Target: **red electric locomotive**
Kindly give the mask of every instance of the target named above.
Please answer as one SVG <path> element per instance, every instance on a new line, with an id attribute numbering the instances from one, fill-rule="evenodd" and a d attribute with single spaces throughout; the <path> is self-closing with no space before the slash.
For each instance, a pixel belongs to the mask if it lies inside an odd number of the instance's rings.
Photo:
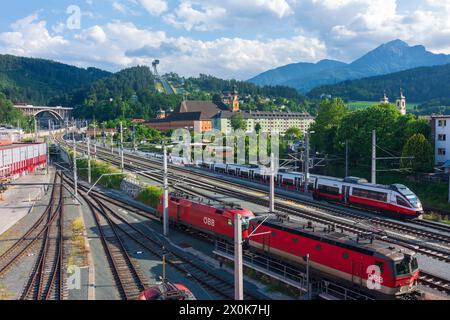
<path id="1" fill-rule="evenodd" d="M 233 204 L 229 204 L 217 203 L 199 198 L 186 196 L 182 194 L 172 193 L 169 198 L 169 218 L 171 223 L 176 225 L 194 229 L 221 239 L 230 240 L 234 239 L 234 219 L 236 214 L 241 215 L 242 221 L 243 239 L 247 238 L 248 234 L 248 230 L 249 220 L 255 217 L 252 211 L 240 207 Z M 163 197 L 160 201 L 157 210 L 158 217 L 162 218 L 163 210 Z"/>
<path id="2" fill-rule="evenodd" d="M 286 221 L 282 222 L 274 218 L 270 218 L 265 221 L 261 217 L 250 220 L 249 233 L 262 224 L 257 231 L 260 235 L 250 238 L 250 247 L 257 250 L 292 263 L 301 265 L 305 264 L 304 257 L 309 254 L 310 267 L 316 272 L 327 275 L 330 279 L 345 284 L 352 284 L 370 292 L 373 296 L 386 298 L 411 292 L 415 287 L 418 281 L 419 271 L 417 260 L 413 251 L 369 238 L 362 239 L 360 238 L 354 239 L 347 235 L 325 228 L 314 227 L 310 224 L 302 225 Z M 370 283 L 377 283 L 375 287 L 371 287 Z"/>

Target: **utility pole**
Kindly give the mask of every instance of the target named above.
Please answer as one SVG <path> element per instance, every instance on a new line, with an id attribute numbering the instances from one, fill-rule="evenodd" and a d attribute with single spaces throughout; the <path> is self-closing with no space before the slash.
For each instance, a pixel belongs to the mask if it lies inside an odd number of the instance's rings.
<path id="1" fill-rule="evenodd" d="M 98 158 L 97 157 L 97 143 L 96 145 L 97 140 L 96 137 L 97 139 L 96 130 L 96 123 L 94 120 L 94 159 Z"/>
<path id="2" fill-rule="evenodd" d="M 89 135 L 87 138 L 87 144 L 88 162 L 88 183 L 91 184 L 91 154 L 90 145 L 91 143 Z"/>
<path id="3" fill-rule="evenodd" d="M 51 125 L 51 121 L 49 118 L 48 123 L 49 130 L 48 132 L 48 136 L 46 140 L 47 157 L 46 166 L 46 172 L 47 176 L 49 174 L 49 170 L 50 154 L 50 138 L 51 130 L 50 132 Z"/>
<path id="4" fill-rule="evenodd" d="M 163 220 L 164 236 L 168 238 L 169 230 L 169 222 L 168 203 L 168 196 L 169 198 L 168 191 L 169 188 L 168 183 L 168 166 L 167 151 L 165 143 L 163 145 L 164 160 L 163 185 L 164 191 L 164 195 Z"/>
<path id="5" fill-rule="evenodd" d="M 37 122 L 36 118 L 34 118 L 34 122 L 35 136 L 35 143 L 39 142 L 38 141 L 38 131 Z"/>
<path id="6" fill-rule="evenodd" d="M 376 154 L 376 132 L 374 129 L 372 132 L 372 157 L 371 176 L 371 182 L 372 184 L 376 184 L 376 163 L 377 159 Z"/>
<path id="7" fill-rule="evenodd" d="M 75 136 L 73 136 L 73 166 L 74 184 L 74 197 L 75 195 L 74 203 L 78 203 L 77 196 L 78 198 L 78 181 L 77 168 L 76 149 L 76 143 Z"/>
<path id="8" fill-rule="evenodd" d="M 112 131 L 111 134 L 111 144 L 110 142 L 111 146 L 111 153 L 113 156 L 114 152 L 114 146 L 113 142 L 114 144 L 113 138 L 114 136 Z"/>
<path id="9" fill-rule="evenodd" d="M 235 228 L 234 229 L 234 255 L 235 253 L 234 262 L 234 266 L 235 288 L 235 300 L 239 301 L 243 300 L 243 267 L 242 244 L 242 222 L 240 213 L 235 215 L 234 224 Z"/>
<path id="10" fill-rule="evenodd" d="M 22 140 L 22 137 L 20 125 L 20 120 L 17 120 L 17 126 L 19 134 L 19 142 L 23 141 Z"/>
<path id="11" fill-rule="evenodd" d="M 121 121 L 120 123 L 120 144 L 121 162 L 121 167 L 122 173 L 124 170 L 124 156 L 123 139 L 123 125 Z"/>
<path id="12" fill-rule="evenodd" d="M 449 188 L 448 201 L 450 204 L 450 167 L 448 168 L 449 172 L 448 171 L 449 174 Z"/>
<path id="13" fill-rule="evenodd" d="M 309 168 L 310 148 L 310 141 L 309 143 L 310 137 L 310 133 L 307 131 L 305 134 L 305 143 L 306 147 L 304 167 L 305 173 L 305 185 L 304 189 L 305 193 L 308 193 L 309 183 Z"/>
<path id="14" fill-rule="evenodd" d="M 270 178 L 270 186 L 269 205 L 269 213 L 273 213 L 275 210 L 274 211 L 275 195 L 275 181 L 274 177 L 275 173 L 275 166 L 274 153 L 271 153 Z"/>
<path id="15" fill-rule="evenodd" d="M 346 140 L 345 149 L 345 177 L 348 177 L 349 175 L 349 148 L 348 139 Z"/>
<path id="16" fill-rule="evenodd" d="M 310 256 L 308 253 L 305 258 L 306 262 L 306 283 L 307 295 L 307 299 L 309 300 L 311 299 L 310 284 L 309 268 L 309 264 Z"/>
<path id="17" fill-rule="evenodd" d="M 133 150 L 136 151 L 136 126 L 137 125 L 133 124 Z"/>

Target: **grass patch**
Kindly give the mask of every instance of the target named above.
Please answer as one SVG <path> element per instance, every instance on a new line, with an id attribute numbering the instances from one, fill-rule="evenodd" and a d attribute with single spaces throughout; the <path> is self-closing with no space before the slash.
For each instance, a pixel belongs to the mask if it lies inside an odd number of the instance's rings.
<path id="1" fill-rule="evenodd" d="M 72 221 L 71 228 L 72 233 L 71 242 L 71 248 L 70 253 L 68 259 L 68 266 L 75 266 L 82 267 L 87 265 L 87 255 L 88 251 L 86 249 L 86 244 L 84 234 L 85 228 L 82 220 L 80 217 Z"/>
<path id="2" fill-rule="evenodd" d="M 0 300 L 10 300 L 14 298 L 14 294 L 12 293 L 8 290 L 6 288 L 3 284 L 0 284 Z"/>
<path id="3" fill-rule="evenodd" d="M 437 213 L 432 212 L 430 213 L 425 213 L 423 216 L 424 219 L 427 220 L 438 222 L 450 225 L 450 220 L 448 217 L 444 216 L 441 215 Z"/>

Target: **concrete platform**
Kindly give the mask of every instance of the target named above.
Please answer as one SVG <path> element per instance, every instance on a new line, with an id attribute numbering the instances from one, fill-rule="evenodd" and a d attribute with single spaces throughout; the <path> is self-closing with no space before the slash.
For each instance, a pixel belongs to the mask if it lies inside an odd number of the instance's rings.
<path id="1" fill-rule="evenodd" d="M 11 186 L 6 192 L 1 195 L 0 206 L 0 235 L 7 231 L 31 211 L 36 202 L 41 199 L 45 192 L 44 187 L 42 186 Z M 37 173 L 21 177 L 13 182 L 18 183 L 49 183 L 54 175 L 54 172 L 50 172 L 50 174 L 46 175 L 42 173 Z"/>

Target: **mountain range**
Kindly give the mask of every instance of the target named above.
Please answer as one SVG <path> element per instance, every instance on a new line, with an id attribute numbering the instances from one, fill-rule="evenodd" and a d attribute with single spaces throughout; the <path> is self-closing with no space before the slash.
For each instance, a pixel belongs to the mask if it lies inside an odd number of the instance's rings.
<path id="1" fill-rule="evenodd" d="M 400 40 L 395 40 L 380 46 L 349 64 L 343 62 L 332 60 L 323 60 L 316 63 L 301 63 L 291 64 L 267 71 L 247 81 L 259 85 L 280 85 L 292 87 L 303 93 L 306 93 L 319 86 L 333 84 L 348 80 L 359 79 L 373 76 L 384 75 L 414 68 L 421 67 L 442 65 L 450 63 L 450 55 L 440 54 L 435 54 L 426 50 L 423 45 L 411 46 Z"/>

